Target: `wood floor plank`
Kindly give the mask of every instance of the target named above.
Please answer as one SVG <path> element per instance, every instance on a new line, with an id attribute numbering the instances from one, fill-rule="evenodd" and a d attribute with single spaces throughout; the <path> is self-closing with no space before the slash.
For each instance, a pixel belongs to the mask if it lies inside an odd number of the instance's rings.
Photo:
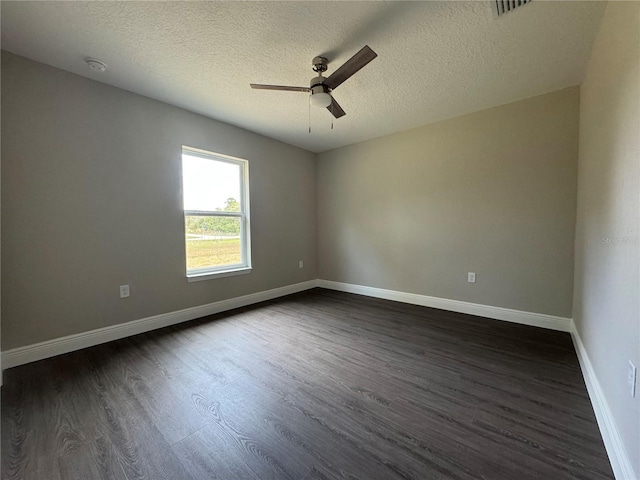
<path id="1" fill-rule="evenodd" d="M 340 441 L 340 436 L 326 424 L 307 411 L 293 406 L 290 397 L 296 387 L 292 383 L 290 388 L 271 388 L 271 381 L 261 369 L 259 377 L 254 376 L 255 369 L 245 372 L 245 376 L 240 375 L 227 388 L 231 395 L 242 400 L 241 408 L 251 411 L 252 424 L 263 432 L 267 432 L 272 441 L 285 449 L 287 453 L 283 458 L 304 461 L 298 468 L 311 465 L 311 471 L 330 477 L 338 475 L 338 478 L 360 478 L 363 466 L 370 467 L 374 460 L 359 449 Z M 367 478 L 389 478 L 383 469 Z"/>
<path id="2" fill-rule="evenodd" d="M 244 460 L 242 455 L 236 450 L 237 446 L 234 440 L 224 433 L 222 434 L 212 426 L 209 425 L 173 445 L 173 450 L 194 479 L 226 480 L 230 479 L 247 480 L 256 478 L 255 474 Z"/>
<path id="3" fill-rule="evenodd" d="M 171 354 L 162 350 L 145 338 L 135 338 L 130 341 L 134 348 L 115 356 L 122 362 L 121 372 L 127 372 L 118 379 L 122 388 L 128 389 L 131 395 L 139 402 L 163 436 L 169 446 L 204 427 L 206 423 L 193 414 L 193 406 L 191 400 L 191 394 L 192 382 L 188 366 L 180 361 L 173 358 Z"/>
<path id="4" fill-rule="evenodd" d="M 304 292 L 8 370 L 2 392 L 2 480 L 137 479 L 393 480 L 397 479 L 498 480 L 605 480 L 613 477 L 569 334 L 406 304 L 319 289 Z"/>

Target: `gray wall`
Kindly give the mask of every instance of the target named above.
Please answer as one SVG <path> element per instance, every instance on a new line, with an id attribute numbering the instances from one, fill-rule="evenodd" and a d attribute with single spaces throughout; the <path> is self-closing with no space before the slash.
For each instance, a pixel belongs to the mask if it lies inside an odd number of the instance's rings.
<path id="1" fill-rule="evenodd" d="M 2 57 L 2 350 L 7 349 L 316 278 L 316 229 L 315 154 L 140 96 L 3 52 Z M 181 144 L 244 158 L 250 161 L 253 273 L 194 283 L 186 283 L 180 172 Z M 131 284 L 131 298 L 119 299 L 119 284 Z M 298 269 L 299 259 L 305 260 L 305 269 Z"/>
<path id="2" fill-rule="evenodd" d="M 574 308 L 574 320 L 632 462 L 636 477 L 640 479 L 640 388 L 632 399 L 626 377 L 629 359 L 640 369 L 640 242 L 639 238 L 640 186 L 640 2 L 609 2 L 598 35 L 595 41 L 585 80 L 581 88 L 580 129 L 580 150 L 578 172 L 578 195 Z"/>
<path id="3" fill-rule="evenodd" d="M 578 142 L 579 89 L 574 87 L 564 90 L 323 153 L 318 158 L 318 246 L 320 279 L 337 281 L 566 317 L 572 314 L 573 260 Z M 468 271 L 477 272 L 477 284 L 466 283 Z"/>

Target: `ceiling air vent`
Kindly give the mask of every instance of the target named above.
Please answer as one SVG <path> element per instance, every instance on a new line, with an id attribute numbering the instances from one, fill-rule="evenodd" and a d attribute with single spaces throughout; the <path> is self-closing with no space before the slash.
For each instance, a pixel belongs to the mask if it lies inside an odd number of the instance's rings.
<path id="1" fill-rule="evenodd" d="M 498 16 L 500 16 L 510 12 L 530 2 L 532 0 L 495 0 L 496 8 Z"/>

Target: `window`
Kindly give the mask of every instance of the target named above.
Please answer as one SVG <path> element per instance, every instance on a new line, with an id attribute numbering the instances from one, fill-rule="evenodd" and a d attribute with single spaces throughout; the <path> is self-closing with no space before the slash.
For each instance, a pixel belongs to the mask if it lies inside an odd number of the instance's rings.
<path id="1" fill-rule="evenodd" d="M 248 161 L 182 146 L 182 172 L 185 230 L 186 262 L 186 271 L 189 281 L 201 280 L 214 277 L 251 272 L 250 248 L 249 205 L 248 182 Z"/>

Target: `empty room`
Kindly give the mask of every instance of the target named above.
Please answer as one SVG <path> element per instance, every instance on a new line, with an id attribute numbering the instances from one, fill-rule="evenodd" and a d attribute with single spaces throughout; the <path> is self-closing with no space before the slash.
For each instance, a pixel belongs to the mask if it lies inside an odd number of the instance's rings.
<path id="1" fill-rule="evenodd" d="M 1 400 L 1 480 L 252 480 L 640 480 L 640 53 L 640 1 L 479 0 L 475 1 L 175 1 L 1 1 L 1 198 Z"/>

